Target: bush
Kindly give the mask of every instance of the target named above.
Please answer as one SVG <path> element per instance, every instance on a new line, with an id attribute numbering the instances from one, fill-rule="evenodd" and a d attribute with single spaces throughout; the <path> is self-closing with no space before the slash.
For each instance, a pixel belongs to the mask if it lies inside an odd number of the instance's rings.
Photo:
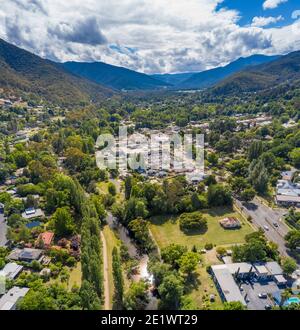
<path id="1" fill-rule="evenodd" d="M 211 243 L 207 243 L 205 246 L 205 249 L 209 251 L 213 249 L 214 247 L 215 246 Z"/>
<path id="2" fill-rule="evenodd" d="M 180 229 L 185 232 L 191 232 L 195 231 L 204 232 L 207 230 L 207 222 L 206 220 L 201 213 L 196 212 L 194 213 L 185 213 L 181 215 L 179 219 L 180 225 Z"/>

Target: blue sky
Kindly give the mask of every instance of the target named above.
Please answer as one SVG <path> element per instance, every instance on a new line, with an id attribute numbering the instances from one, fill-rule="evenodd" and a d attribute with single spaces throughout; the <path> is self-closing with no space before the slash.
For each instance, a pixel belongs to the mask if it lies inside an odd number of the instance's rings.
<path id="1" fill-rule="evenodd" d="M 282 14 L 284 20 L 276 23 L 271 26 L 278 27 L 290 24 L 294 21 L 292 18 L 292 13 L 296 10 L 300 10 L 300 0 L 290 0 L 286 2 L 279 4 L 277 8 L 271 9 L 263 9 L 263 0 L 226 0 L 217 7 L 219 8 L 225 8 L 234 9 L 239 11 L 241 15 L 241 19 L 238 23 L 243 26 L 246 25 L 251 24 L 253 17 L 258 16 L 272 16 L 276 17 Z"/>
<path id="2" fill-rule="evenodd" d="M 60 62 L 72 60 L 89 62 L 100 61 L 147 73 L 162 73 L 195 72 L 223 65 L 240 58 L 260 53 L 266 55 L 285 54 L 300 49 L 300 0 L 71 0 L 0 0 L 0 37 L 18 46 L 26 49 L 45 58 Z M 299 9 L 299 15 L 291 15 Z"/>

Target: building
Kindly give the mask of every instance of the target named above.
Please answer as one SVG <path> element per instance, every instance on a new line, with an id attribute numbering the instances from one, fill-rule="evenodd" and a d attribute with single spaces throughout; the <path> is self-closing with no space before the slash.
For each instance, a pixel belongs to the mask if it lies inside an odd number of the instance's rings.
<path id="1" fill-rule="evenodd" d="M 5 265 L 5 266 L 2 270 L 2 272 L 7 279 L 13 280 L 22 272 L 23 268 L 24 267 L 15 263 L 9 263 Z"/>
<path id="2" fill-rule="evenodd" d="M 39 249 L 23 248 L 25 249 L 16 249 L 11 252 L 7 258 L 11 260 L 22 261 L 30 263 L 33 261 L 41 261 L 43 255 L 43 251 Z"/>
<path id="3" fill-rule="evenodd" d="M 212 266 L 212 271 L 214 280 L 216 284 L 216 286 L 223 301 L 228 302 L 241 302 L 246 307 L 246 303 L 240 291 L 240 290 L 231 273 L 227 267 L 229 265 L 215 265 L 217 266 Z"/>
<path id="4" fill-rule="evenodd" d="M 227 218 L 225 218 L 221 220 L 220 221 L 220 225 L 225 229 L 238 229 L 242 226 L 241 225 L 238 219 L 231 217 Z"/>
<path id="5" fill-rule="evenodd" d="M 40 241 L 42 241 L 45 248 L 49 248 L 51 245 L 54 237 L 54 233 L 52 232 L 43 232 L 45 233 L 41 233 L 38 238 L 36 242 L 36 245 L 38 245 Z"/>
<path id="6" fill-rule="evenodd" d="M 293 183 L 292 180 L 293 177 L 295 172 L 291 171 L 287 172 L 283 172 L 282 175 L 282 180 L 279 180 L 277 184 L 276 197 L 276 203 L 280 206 L 286 207 L 290 207 L 294 206 L 296 207 L 300 207 L 300 184 L 298 183 Z"/>
<path id="7" fill-rule="evenodd" d="M 25 219 L 32 219 L 36 218 L 43 217 L 45 216 L 44 212 L 41 209 L 29 208 L 25 210 L 26 211 L 22 213 L 22 217 Z"/>
<path id="8" fill-rule="evenodd" d="M 255 274 L 255 269 L 252 264 L 248 263 L 231 263 L 233 264 L 228 264 L 226 265 L 232 276 L 239 280 L 253 278 Z"/>
<path id="9" fill-rule="evenodd" d="M 15 310 L 19 301 L 23 298 L 25 297 L 29 290 L 29 288 L 24 288 L 14 287 L 11 289 L 4 295 L 0 298 L 0 310 Z"/>

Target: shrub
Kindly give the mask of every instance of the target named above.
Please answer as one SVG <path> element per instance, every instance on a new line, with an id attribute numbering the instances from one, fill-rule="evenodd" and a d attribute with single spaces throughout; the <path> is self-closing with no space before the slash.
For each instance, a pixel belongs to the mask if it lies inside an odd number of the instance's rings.
<path id="1" fill-rule="evenodd" d="M 196 212 L 194 213 L 185 213 L 181 215 L 179 219 L 180 225 L 180 229 L 185 232 L 191 232 L 195 231 L 204 232 L 207 230 L 207 222 L 206 220 L 201 213 Z"/>

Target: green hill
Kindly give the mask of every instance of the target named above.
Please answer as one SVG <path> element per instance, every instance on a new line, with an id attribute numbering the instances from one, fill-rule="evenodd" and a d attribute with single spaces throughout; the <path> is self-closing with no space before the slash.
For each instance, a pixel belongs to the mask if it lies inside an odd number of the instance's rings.
<path id="1" fill-rule="evenodd" d="M 113 96 L 114 92 L 110 89 L 71 74 L 55 63 L 41 58 L 29 52 L 12 45 L 0 39 L 0 88 L 14 90 L 14 93 L 33 93 L 46 100 L 55 103 L 65 105 L 72 105 L 79 104 L 83 102 L 99 101 L 105 97 Z"/>

